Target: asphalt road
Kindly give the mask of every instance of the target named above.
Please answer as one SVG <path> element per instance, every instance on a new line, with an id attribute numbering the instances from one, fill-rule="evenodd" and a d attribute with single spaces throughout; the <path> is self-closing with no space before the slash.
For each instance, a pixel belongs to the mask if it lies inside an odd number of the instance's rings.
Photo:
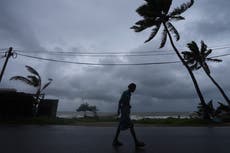
<path id="1" fill-rule="evenodd" d="M 124 145 L 118 148 L 114 148 L 111 144 L 116 128 L 114 127 L 94 127 L 72 126 L 9 126 L 0 126 L 0 153 L 230 153 L 230 127 L 136 127 L 136 132 L 138 137 L 147 144 L 143 149 L 135 149 L 133 141 L 129 131 L 122 132 L 120 138 Z"/>

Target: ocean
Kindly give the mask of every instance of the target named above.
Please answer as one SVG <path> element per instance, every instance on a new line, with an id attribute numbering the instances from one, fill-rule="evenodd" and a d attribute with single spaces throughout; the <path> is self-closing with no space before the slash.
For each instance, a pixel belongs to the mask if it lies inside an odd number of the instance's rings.
<path id="1" fill-rule="evenodd" d="M 165 119 L 170 117 L 171 118 L 180 118 L 182 119 L 186 118 L 190 118 L 190 114 L 191 116 L 192 112 L 133 112 L 130 117 L 134 120 L 138 120 L 146 118 L 147 119 Z M 64 118 L 82 118 L 84 116 L 83 112 L 57 112 L 57 117 Z M 97 113 L 99 117 L 114 116 L 115 118 L 116 113 L 110 112 L 99 112 Z M 93 113 L 89 112 L 87 112 L 87 116 L 93 116 Z"/>

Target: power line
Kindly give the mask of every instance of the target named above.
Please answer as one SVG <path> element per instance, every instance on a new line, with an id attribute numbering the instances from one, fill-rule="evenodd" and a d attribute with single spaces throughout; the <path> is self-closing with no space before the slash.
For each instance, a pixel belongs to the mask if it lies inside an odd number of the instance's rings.
<path id="1" fill-rule="evenodd" d="M 221 47 L 211 48 L 209 49 L 216 50 L 229 49 L 230 47 L 230 46 L 224 46 L 226 47 Z"/>
<path id="2" fill-rule="evenodd" d="M 86 57 L 112 57 L 125 56 L 123 57 L 129 56 L 138 57 L 153 56 L 162 56 L 173 55 L 177 55 L 174 53 L 168 53 L 162 54 L 164 53 L 152 54 L 111 54 L 113 55 L 109 54 L 99 54 L 101 55 L 95 54 L 61 54 L 49 52 L 46 52 L 45 54 L 47 54 L 57 56 L 71 56 Z M 36 54 L 40 54 L 40 53 L 36 53 Z M 42 54 L 44 54 L 45 53 L 41 53 Z M 26 53 L 28 53 L 27 51 Z"/>
<path id="3" fill-rule="evenodd" d="M 139 66 L 144 65 L 154 65 L 167 64 L 171 64 L 180 63 L 180 61 L 158 62 L 141 63 L 105 63 L 101 64 L 97 63 L 81 62 L 67 61 L 63 60 L 59 60 L 55 59 L 45 58 L 33 56 L 23 54 L 19 53 L 18 54 L 18 55 L 30 58 L 41 60 L 51 61 L 54 62 L 67 63 L 71 64 L 84 65 L 99 66 L 117 66 L 115 65 L 120 66 L 129 66 L 133 65 L 133 66 L 137 65 L 135 66 L 141 65 Z"/>
<path id="4" fill-rule="evenodd" d="M 8 48 L 0 48 L 1 51 L 7 51 Z"/>
<path id="5" fill-rule="evenodd" d="M 172 52 L 170 51 L 140 51 L 124 52 L 81 52 L 65 51 L 56 51 L 46 50 L 48 51 L 36 50 L 38 51 L 34 50 L 29 51 L 27 50 L 14 50 L 18 52 L 29 53 L 38 53 L 36 54 L 40 53 L 59 54 L 64 54 L 77 55 L 75 54 L 80 55 L 100 55 L 98 56 L 107 55 L 131 55 L 135 54 L 134 55 L 138 53 L 141 54 L 146 53 L 144 54 L 150 53 L 148 54 L 163 53 Z"/>
<path id="6" fill-rule="evenodd" d="M 15 51 L 25 53 L 42 54 L 48 54 L 58 56 L 77 56 L 94 57 L 103 57 L 112 56 L 110 57 L 117 56 L 131 56 L 135 57 L 140 56 L 140 57 L 149 56 L 157 56 L 176 55 L 175 53 L 169 50 L 167 51 L 144 51 L 126 52 L 106 52 L 108 53 L 103 52 L 99 52 L 95 53 L 91 52 L 67 52 L 61 51 L 63 52 L 53 51 L 41 51 L 37 50 L 37 52 L 33 51 L 34 52 L 23 50 L 13 50 Z M 211 48 L 209 49 L 216 50 L 229 49 L 230 47 L 230 46 L 224 46 L 226 47 L 221 47 Z M 137 54 L 138 53 L 140 54 Z"/>
<path id="7" fill-rule="evenodd" d="M 220 57 L 229 56 L 230 54 L 221 54 L 223 55 L 218 55 L 210 57 L 211 58 L 215 58 Z"/>
<path id="8" fill-rule="evenodd" d="M 48 61 L 55 62 L 67 63 L 72 64 L 83 65 L 100 66 L 116 66 L 114 65 L 123 66 L 140 65 L 154 65 L 167 64 L 171 64 L 180 63 L 180 61 L 171 61 L 161 62 L 157 62 L 141 63 L 101 63 L 103 64 L 96 63 L 84 62 L 80 62 L 68 61 L 55 59 L 39 57 L 35 56 L 27 55 L 19 53 L 18 54 L 18 55 L 26 57 L 35 59 Z M 210 58 L 222 57 L 229 56 L 230 54 L 224 54 L 220 55 L 213 56 Z"/>

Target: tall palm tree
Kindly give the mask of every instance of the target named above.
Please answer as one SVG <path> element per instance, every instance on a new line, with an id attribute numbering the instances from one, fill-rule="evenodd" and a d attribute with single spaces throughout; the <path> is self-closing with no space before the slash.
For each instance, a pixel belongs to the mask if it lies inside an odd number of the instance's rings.
<path id="1" fill-rule="evenodd" d="M 188 42 L 187 47 L 188 47 L 190 51 L 185 51 L 181 53 L 183 54 L 186 62 L 192 70 L 197 70 L 201 68 L 203 69 L 206 74 L 213 83 L 218 89 L 230 107 L 230 100 L 224 91 L 221 87 L 215 80 L 211 75 L 211 72 L 207 63 L 207 61 L 214 62 L 223 62 L 221 61 L 223 60 L 219 59 L 208 57 L 212 52 L 212 50 L 211 49 L 207 49 L 207 45 L 203 42 L 205 41 L 201 41 L 201 43 L 200 50 L 196 42 L 193 41 L 189 43 Z"/>
<path id="2" fill-rule="evenodd" d="M 200 101 L 204 108 L 208 107 L 207 106 L 207 105 L 202 94 L 195 77 L 192 71 L 184 60 L 182 56 L 176 47 L 173 40 L 172 36 L 172 34 L 175 38 L 177 42 L 180 38 L 179 32 L 176 29 L 171 22 L 174 21 L 178 21 L 186 19 L 180 15 L 193 5 L 194 1 L 195 0 L 190 0 L 189 2 L 185 3 L 184 3 L 180 6 L 176 8 L 171 12 L 169 14 L 169 9 L 171 5 L 172 1 L 173 0 L 145 0 L 146 2 L 145 4 L 139 7 L 136 11 L 139 15 L 143 17 L 143 19 L 136 22 L 134 26 L 130 27 L 136 32 L 140 32 L 148 28 L 149 28 L 153 27 L 151 33 L 149 37 L 145 42 L 148 42 L 154 38 L 158 32 L 161 26 L 163 26 L 163 30 L 160 48 L 162 48 L 165 46 L 167 39 L 168 36 L 170 40 L 170 42 L 174 50 L 181 61 L 186 68 L 190 75 L 194 84 L 196 91 L 200 99 Z M 204 118 L 208 118 L 207 114 Z"/>
<path id="3" fill-rule="evenodd" d="M 27 66 L 25 66 L 27 70 L 31 73 L 33 74 L 31 75 L 26 76 L 28 77 L 20 76 L 14 76 L 9 79 L 12 80 L 19 80 L 23 82 L 36 88 L 37 88 L 37 90 L 35 94 L 36 100 L 38 104 L 39 100 L 39 99 L 41 95 L 43 90 L 49 86 L 52 81 L 52 80 L 53 79 L 49 78 L 47 83 L 42 87 L 42 82 L 41 78 L 39 74 L 35 69 L 31 67 L 26 65 Z"/>

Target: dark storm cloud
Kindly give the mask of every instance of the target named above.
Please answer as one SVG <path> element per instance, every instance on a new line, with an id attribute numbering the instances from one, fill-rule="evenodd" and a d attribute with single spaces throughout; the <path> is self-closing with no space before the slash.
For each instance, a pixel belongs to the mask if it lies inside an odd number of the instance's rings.
<path id="1" fill-rule="evenodd" d="M 159 50 L 160 34 L 150 42 L 146 44 L 142 43 L 148 38 L 150 31 L 148 30 L 141 33 L 136 33 L 129 29 L 140 18 L 135 11 L 137 7 L 144 3 L 144 1 L 126 1 L 120 0 L 116 1 L 100 0 L 95 1 L 89 0 L 80 0 L 76 1 L 68 0 L 64 1 L 60 0 L 21 0 L 20 2 L 15 0 L 8 1 L 2 0 L 0 7 L 0 45 L 6 47 L 12 45 L 21 49 L 27 49 L 31 52 L 45 50 L 49 51 L 94 52 L 161 51 L 173 51 L 168 41 L 164 49 Z M 195 110 L 199 100 L 192 82 L 186 70 L 181 63 L 165 65 L 137 66 L 88 66 L 58 63 L 18 57 L 16 60 L 10 60 L 1 87 L 16 88 L 20 91 L 34 92 L 34 88 L 29 88 L 21 83 L 8 81 L 11 76 L 27 74 L 24 65 L 30 65 L 36 69 L 41 74 L 44 84 L 49 77 L 55 79 L 45 92 L 47 97 L 60 99 L 59 110 L 66 110 L 75 111 L 76 107 L 82 103 L 82 98 L 91 104 L 96 105 L 102 111 L 116 111 L 117 103 L 122 92 L 127 89 L 127 85 L 131 82 L 137 83 L 137 89 L 132 98 L 132 107 L 134 111 L 190 111 Z M 175 24 L 181 35 L 181 40 L 175 44 L 184 49 L 186 43 L 195 40 L 199 43 L 201 39 L 207 40 L 208 44 L 213 45 L 223 42 L 228 42 L 230 33 L 228 26 L 230 21 L 226 19 L 229 15 L 228 7 L 230 2 L 225 0 L 215 1 L 204 0 L 200 1 L 196 1 L 194 6 L 185 13 L 186 20 Z M 132 63 L 153 62 L 176 61 L 179 59 L 175 55 L 165 56 L 133 57 L 92 57 L 68 56 L 41 54 L 32 54 L 32 55 L 41 57 L 78 62 L 102 63 Z M 230 85 L 227 78 L 230 74 L 228 70 L 229 58 L 225 57 L 223 62 L 217 65 L 213 63 L 210 67 L 213 75 L 229 94 Z M 216 101 L 221 98 L 217 90 L 203 73 L 199 71 L 195 73 L 203 93 L 207 96 L 207 100 L 213 99 Z M 185 1 L 179 0 L 174 2 L 173 6 L 177 6 Z M 216 40 L 221 38 L 221 41 Z"/>
<path id="2" fill-rule="evenodd" d="M 40 49 L 41 47 L 38 40 L 37 39 L 33 30 L 29 23 L 27 23 L 24 17 L 20 15 L 20 10 L 17 9 L 18 5 L 17 6 L 17 1 L 13 1 L 1 0 L 0 5 L 0 33 L 3 43 L 2 45 L 12 45 L 12 46 L 16 45 L 19 47 L 37 48 Z M 7 47 L 9 46 L 4 46 Z"/>
<path id="3" fill-rule="evenodd" d="M 188 15 L 188 19 L 193 18 L 191 22 L 189 21 L 187 22 L 188 24 L 185 23 L 185 27 L 187 26 L 187 31 L 192 31 L 191 35 L 192 35 L 194 40 L 198 39 L 197 38 L 209 40 L 221 39 L 223 39 L 219 41 L 225 41 L 224 38 L 228 39 L 228 37 L 230 33 L 229 26 L 230 22 L 228 19 L 230 15 L 229 9 L 230 3 L 230 2 L 225 0 L 215 1 L 211 0 L 213 1 L 201 0 L 203 1 L 196 1 L 193 7 L 189 10 Z M 195 14 L 195 19 L 194 17 Z"/>

